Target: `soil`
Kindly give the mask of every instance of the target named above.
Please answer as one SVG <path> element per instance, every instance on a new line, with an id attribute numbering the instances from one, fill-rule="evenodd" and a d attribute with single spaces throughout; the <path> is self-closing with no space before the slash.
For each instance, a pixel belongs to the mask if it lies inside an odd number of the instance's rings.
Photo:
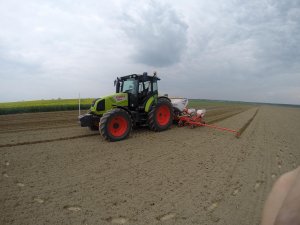
<path id="1" fill-rule="evenodd" d="M 260 224 L 261 211 L 267 195 L 273 183 L 281 174 L 298 166 L 300 161 L 300 141 L 298 133 L 300 129 L 300 108 L 261 106 L 259 107 L 223 107 L 219 110 L 215 108 L 207 113 L 207 122 L 213 122 L 221 126 L 238 130 L 251 120 L 240 138 L 236 138 L 233 134 L 204 127 L 193 128 L 185 127 L 181 128 L 174 126 L 169 130 L 157 133 L 141 128 L 134 130 L 128 139 L 113 143 L 102 140 L 99 134 L 78 126 L 76 119 L 77 112 L 61 112 L 9 115 L 0 117 L 0 224 L 140 224 L 252 224 Z"/>

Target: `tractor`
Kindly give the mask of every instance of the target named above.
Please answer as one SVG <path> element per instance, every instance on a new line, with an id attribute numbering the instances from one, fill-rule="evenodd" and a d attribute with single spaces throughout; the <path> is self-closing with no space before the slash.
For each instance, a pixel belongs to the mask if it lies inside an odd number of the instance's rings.
<path id="1" fill-rule="evenodd" d="M 116 87 L 116 94 L 111 95 L 96 99 L 93 101 L 89 111 L 84 115 L 79 116 L 80 125 L 83 127 L 88 127 L 92 130 L 99 130 L 102 137 L 106 140 L 114 142 L 115 141 L 119 141 L 127 138 L 133 127 L 140 126 L 147 126 L 152 130 L 157 132 L 169 129 L 173 121 L 173 107 L 170 100 L 167 96 L 158 96 L 158 88 L 157 81 L 161 79 L 157 77 L 156 71 L 151 77 L 145 72 L 142 74 L 133 74 L 119 77 L 113 82 Z"/>

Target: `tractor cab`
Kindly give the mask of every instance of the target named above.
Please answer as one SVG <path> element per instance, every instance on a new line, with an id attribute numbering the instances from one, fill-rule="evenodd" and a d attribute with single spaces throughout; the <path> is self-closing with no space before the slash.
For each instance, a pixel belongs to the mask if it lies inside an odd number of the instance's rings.
<path id="1" fill-rule="evenodd" d="M 147 102 L 151 97 L 156 97 L 157 99 L 158 91 L 157 80 L 161 80 L 156 76 L 155 72 L 153 76 L 149 76 L 145 71 L 142 75 L 134 74 L 121 77 L 116 79 L 115 81 L 116 89 L 116 93 L 127 93 L 128 95 L 128 107 L 132 110 L 144 110 Z"/>

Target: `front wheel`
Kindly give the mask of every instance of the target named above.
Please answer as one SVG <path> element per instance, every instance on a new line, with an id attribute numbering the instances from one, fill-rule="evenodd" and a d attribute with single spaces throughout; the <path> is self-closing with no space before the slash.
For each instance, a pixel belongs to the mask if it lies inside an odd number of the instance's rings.
<path id="1" fill-rule="evenodd" d="M 100 119 L 99 128 L 100 133 L 104 139 L 114 142 L 115 141 L 119 141 L 127 138 L 132 128 L 132 123 L 130 115 L 125 110 L 118 108 L 116 108 L 111 110 L 104 114 L 102 118 Z"/>
<path id="2" fill-rule="evenodd" d="M 164 98 L 159 98 L 157 103 L 152 109 L 149 113 L 148 118 L 148 123 L 151 130 L 156 131 L 162 131 L 168 129 L 169 129 L 172 124 L 173 120 L 173 107 L 171 103 L 168 99 Z"/>
<path id="3" fill-rule="evenodd" d="M 89 125 L 89 129 L 92 131 L 96 131 L 99 130 L 99 126 L 95 125 L 91 125 L 90 127 Z"/>

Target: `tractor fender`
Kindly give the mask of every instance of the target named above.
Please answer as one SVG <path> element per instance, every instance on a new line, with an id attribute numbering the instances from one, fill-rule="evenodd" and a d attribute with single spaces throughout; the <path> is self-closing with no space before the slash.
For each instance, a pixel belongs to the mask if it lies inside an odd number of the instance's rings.
<path id="1" fill-rule="evenodd" d="M 155 95 L 151 97 L 150 97 L 146 103 L 145 106 L 145 112 L 149 112 L 153 106 L 154 105 L 156 105 L 157 101 L 157 100 L 162 98 L 166 99 L 171 102 L 171 101 L 168 97 L 164 96 L 160 96 L 156 98 L 158 99 L 155 101 L 156 97 L 155 99 L 156 96 Z"/>
<path id="2" fill-rule="evenodd" d="M 166 99 L 171 102 L 171 101 L 168 97 L 164 96 L 159 96 L 158 99 L 164 98 L 165 99 Z"/>
<path id="3" fill-rule="evenodd" d="M 114 108 L 119 108 L 125 110 L 129 115 L 132 121 L 132 125 L 135 126 L 136 124 L 136 119 L 137 115 L 131 111 L 126 107 L 121 106 L 117 106 Z"/>
<path id="4" fill-rule="evenodd" d="M 126 111 L 127 111 L 127 112 L 131 117 L 132 115 L 130 114 L 132 114 L 130 110 L 126 107 L 120 106 L 115 106 L 115 108 L 120 108 Z"/>
<path id="5" fill-rule="evenodd" d="M 155 96 L 151 96 L 146 102 L 145 105 L 144 109 L 145 107 L 145 112 L 149 112 L 151 108 L 155 101 Z"/>

